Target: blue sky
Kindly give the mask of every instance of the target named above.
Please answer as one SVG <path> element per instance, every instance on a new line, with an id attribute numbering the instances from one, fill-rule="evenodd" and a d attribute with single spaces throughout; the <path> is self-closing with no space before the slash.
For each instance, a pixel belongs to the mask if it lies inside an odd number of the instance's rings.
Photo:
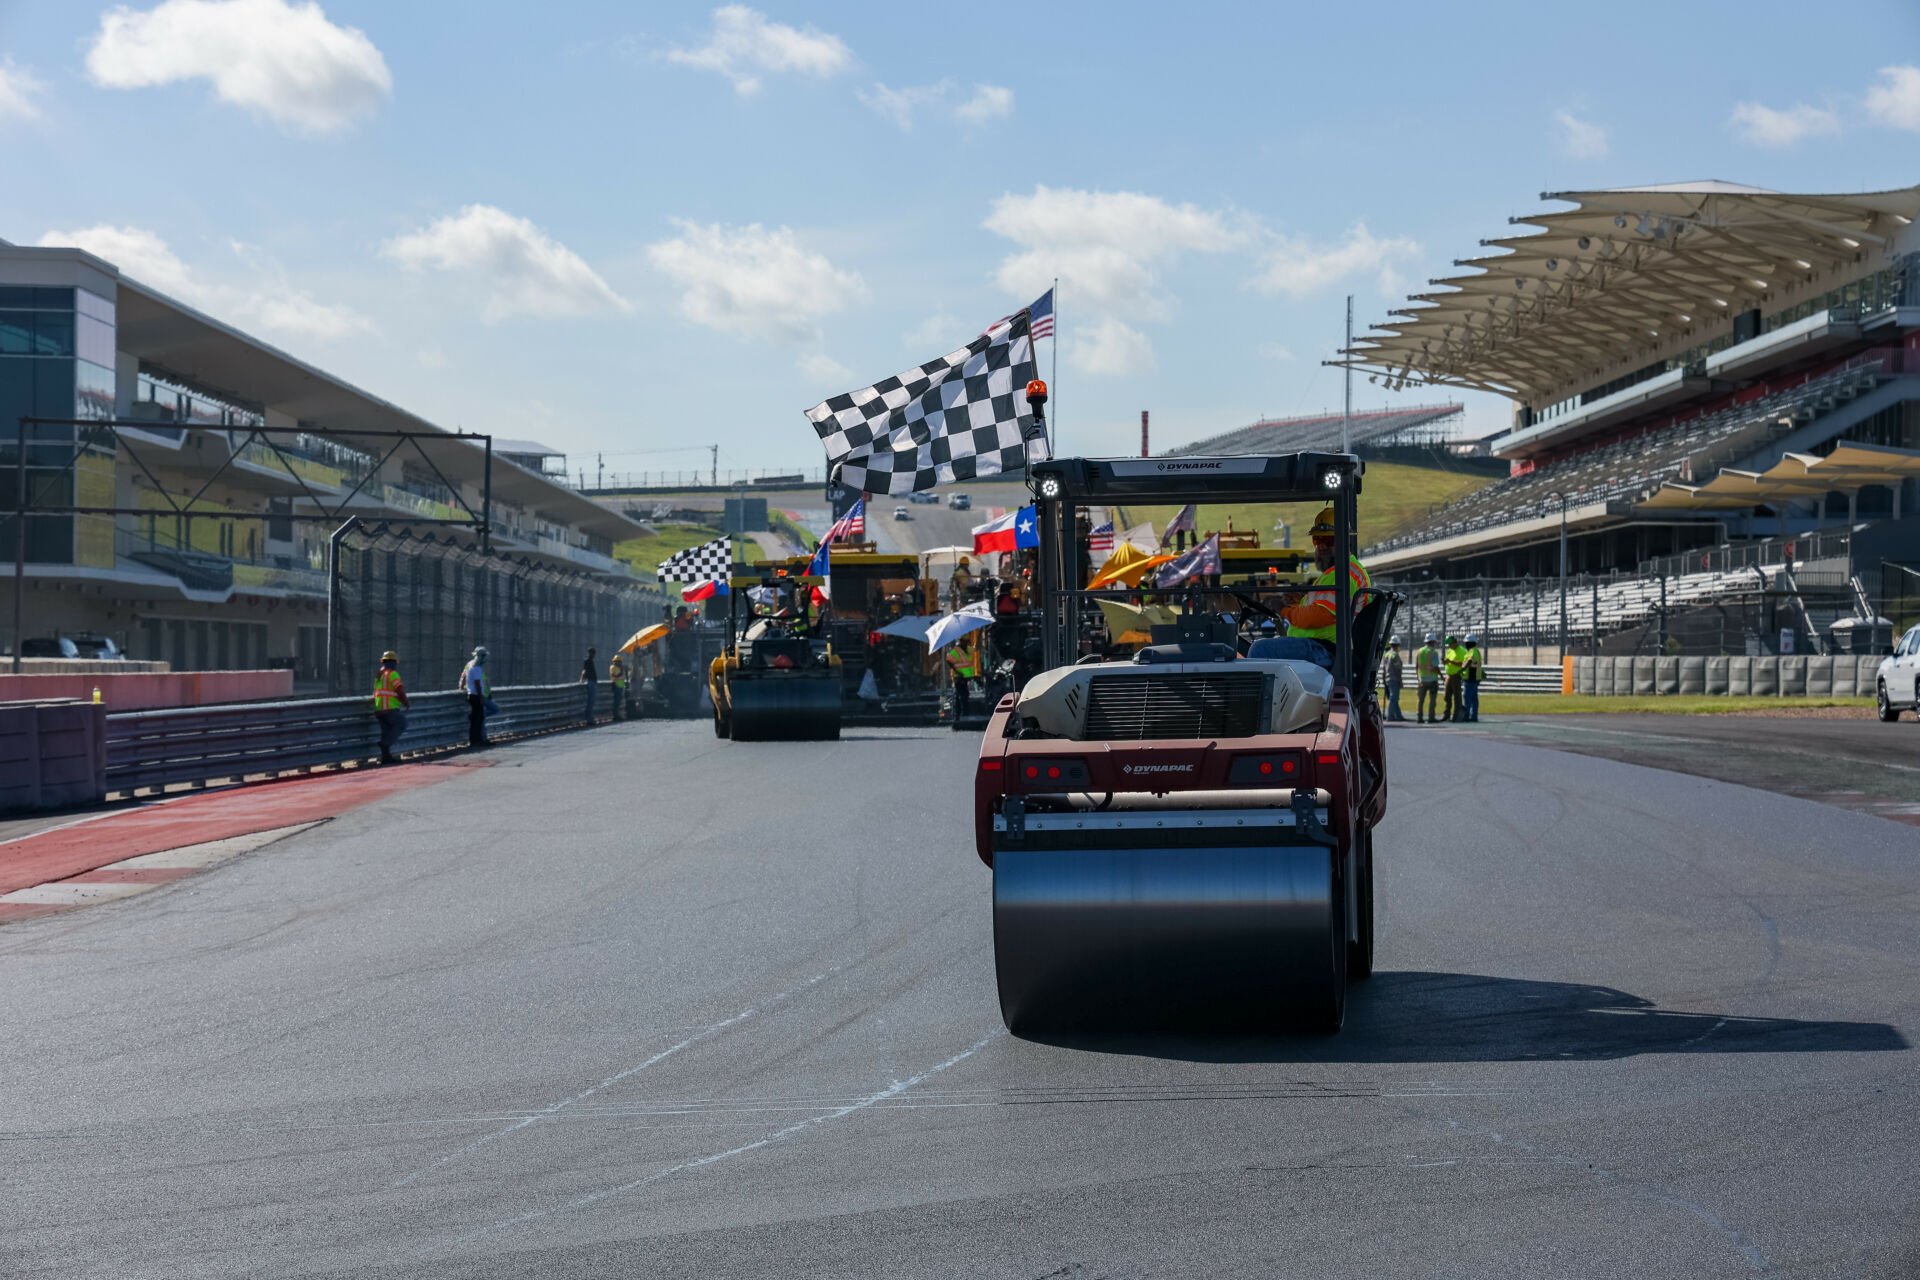
<path id="1" fill-rule="evenodd" d="M 1319 366 L 1338 343 L 1346 292 L 1362 329 L 1551 191 L 1715 177 L 1787 190 L 1864 191 L 1920 181 L 1920 6 L 1893 2 L 1850 5 L 1845 22 L 1810 21 L 1804 3 L 1681 4 L 1641 16 L 1537 4 L 1031 6 L 544 4 L 143 0 L 129 6 L 0 2 L 0 237 L 23 243 L 79 240 L 141 277 L 437 422 L 548 442 L 619 471 L 704 465 L 704 445 L 719 442 L 722 466 L 818 467 L 821 453 L 800 411 L 821 398 L 941 354 L 1061 275 L 1057 412 L 1067 452 L 1130 450 L 1142 407 L 1153 410 L 1156 442 L 1169 446 L 1254 419 L 1339 407 L 1340 372 Z M 1443 399 L 1433 388 L 1388 395 L 1356 378 L 1356 406 Z M 1503 401 L 1466 396 L 1477 428 L 1503 424 Z"/>

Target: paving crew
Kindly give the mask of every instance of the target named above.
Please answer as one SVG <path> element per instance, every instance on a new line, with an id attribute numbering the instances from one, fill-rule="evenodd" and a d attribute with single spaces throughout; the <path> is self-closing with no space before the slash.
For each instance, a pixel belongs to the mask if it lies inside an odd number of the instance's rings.
<path id="1" fill-rule="evenodd" d="M 972 585 L 972 575 L 969 556 L 962 555 L 949 580 L 949 610 L 954 611 L 962 607 L 970 593 Z"/>
<path id="2" fill-rule="evenodd" d="M 1403 641 L 1398 634 L 1391 636 L 1389 652 L 1385 661 L 1386 719 L 1390 722 L 1399 722 L 1405 719 L 1400 702 L 1404 681 L 1404 661 L 1402 653 Z"/>
<path id="3" fill-rule="evenodd" d="M 456 686 L 465 694 L 468 706 L 469 747 L 475 749 L 489 747 L 485 722 L 491 703 L 491 684 L 485 669 L 488 653 L 486 646 L 476 646 L 468 663 L 463 668 Z"/>
<path id="4" fill-rule="evenodd" d="M 1414 654 L 1417 683 L 1417 723 L 1436 723 L 1443 663 L 1440 651 L 1435 647 L 1440 639 L 1435 632 L 1425 632 L 1423 646 Z"/>
<path id="5" fill-rule="evenodd" d="M 410 700 L 397 668 L 397 653 L 390 650 L 382 654 L 372 694 L 375 717 L 379 726 L 380 764 L 396 763 L 393 747 L 405 731 Z"/>
<path id="6" fill-rule="evenodd" d="M 588 648 L 578 681 L 584 688 L 584 720 L 588 726 L 593 725 L 597 695 L 598 675 L 597 650 L 594 646 Z"/>
<path id="7" fill-rule="evenodd" d="M 964 637 L 948 646 L 945 655 L 945 661 L 951 675 L 955 694 L 955 715 L 963 716 L 969 714 L 971 682 L 978 676 L 977 660 L 972 647 Z"/>
<path id="8" fill-rule="evenodd" d="M 621 720 L 626 709 L 625 705 L 627 678 L 624 657 L 617 650 L 610 660 L 608 670 L 608 678 L 611 691 L 611 716 L 613 721 L 617 722 Z"/>
<path id="9" fill-rule="evenodd" d="M 1449 723 L 1461 719 L 1461 701 L 1463 677 L 1466 664 L 1465 651 L 1457 636 L 1449 633 L 1445 638 L 1442 654 L 1442 668 L 1444 676 L 1444 700 L 1443 719 Z"/>
<path id="10" fill-rule="evenodd" d="M 1337 554 L 1335 546 L 1336 533 L 1334 507 L 1328 506 L 1320 512 L 1311 528 L 1315 565 L 1321 574 L 1313 583 L 1314 589 L 1282 608 L 1282 615 L 1289 625 L 1289 635 L 1320 641 L 1331 651 L 1336 646 L 1336 618 L 1337 598 L 1334 593 Z M 1349 557 L 1349 596 L 1372 585 L 1368 571 L 1357 558 Z"/>
<path id="11" fill-rule="evenodd" d="M 1478 636 L 1470 632 L 1464 637 L 1463 646 L 1464 665 L 1463 674 L 1461 719 L 1466 722 L 1477 722 L 1479 718 L 1479 685 L 1484 676 L 1484 655 L 1478 646 Z"/>

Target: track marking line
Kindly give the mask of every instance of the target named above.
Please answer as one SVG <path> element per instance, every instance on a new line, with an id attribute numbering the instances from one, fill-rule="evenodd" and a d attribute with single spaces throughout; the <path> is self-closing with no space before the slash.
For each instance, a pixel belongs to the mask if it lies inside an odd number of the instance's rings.
<path id="1" fill-rule="evenodd" d="M 591 1097 L 605 1089 L 653 1066 L 673 1055 L 721 1032 L 791 1000 L 847 967 L 843 964 L 831 967 L 793 987 L 729 1017 L 706 1025 L 674 1044 L 651 1055 L 640 1062 L 617 1072 L 567 1098 L 527 1115 L 448 1154 L 431 1165 L 407 1174 L 391 1183 L 395 1188 L 411 1185 L 421 1178 L 446 1166 L 501 1138 L 529 1127 Z"/>
<path id="2" fill-rule="evenodd" d="M 713 1165 L 776 1144 L 813 1128 L 884 1103 L 963 1062 L 1008 1033 L 1002 1028 L 996 1028 L 967 1048 L 905 1080 L 896 1080 L 882 1089 L 836 1109 L 794 1123 L 754 1141 L 685 1161 L 625 1183 L 576 1197 L 552 1209 L 534 1210 L 495 1222 L 454 1240 L 455 1244 L 524 1223 L 583 1208 L 689 1171 Z"/>

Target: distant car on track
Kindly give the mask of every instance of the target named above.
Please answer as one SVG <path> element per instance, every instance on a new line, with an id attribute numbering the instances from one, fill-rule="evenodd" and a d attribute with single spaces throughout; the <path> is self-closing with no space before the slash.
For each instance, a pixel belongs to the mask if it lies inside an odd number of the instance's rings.
<path id="1" fill-rule="evenodd" d="M 909 495 L 910 503 L 921 505 L 935 504 L 938 500 L 937 495 L 929 491 L 918 491 Z"/>
<path id="2" fill-rule="evenodd" d="M 971 500 L 970 495 L 963 493 L 950 494 L 947 505 L 952 509 L 958 511 L 963 511 L 971 509 Z"/>
<path id="3" fill-rule="evenodd" d="M 1897 720 L 1902 709 L 1912 710 L 1920 718 L 1920 625 L 1907 630 L 1896 644 L 1893 653 L 1880 663 L 1876 679 L 1876 702 L 1879 718 L 1886 723 Z"/>
<path id="4" fill-rule="evenodd" d="M 893 510 L 892 518 L 896 521 L 906 521 L 912 518 L 909 509 L 905 506 L 896 506 Z"/>

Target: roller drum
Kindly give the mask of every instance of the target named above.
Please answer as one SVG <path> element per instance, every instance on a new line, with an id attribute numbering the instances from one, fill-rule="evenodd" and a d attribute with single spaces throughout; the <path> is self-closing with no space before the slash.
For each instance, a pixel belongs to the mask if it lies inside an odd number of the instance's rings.
<path id="1" fill-rule="evenodd" d="M 1132 847 L 996 851 L 994 863 L 995 959 L 1003 1017 L 1014 1031 L 1218 1028 L 1252 1031 L 1337 1030 L 1344 1009 L 1346 944 L 1343 910 L 1328 848 L 1313 844 L 1248 847 L 1223 839 L 1184 847 Z"/>
<path id="2" fill-rule="evenodd" d="M 766 675 L 746 676 L 733 672 L 728 683 L 731 738 L 736 741 L 806 741 L 835 740 L 840 737 L 841 709 L 840 682 L 837 675 L 772 676 Z"/>

